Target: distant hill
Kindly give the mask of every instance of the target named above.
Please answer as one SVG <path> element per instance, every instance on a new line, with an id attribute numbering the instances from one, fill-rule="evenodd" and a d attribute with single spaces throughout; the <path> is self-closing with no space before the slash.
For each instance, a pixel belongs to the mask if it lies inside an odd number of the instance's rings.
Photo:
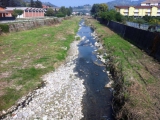
<path id="1" fill-rule="evenodd" d="M 107 4 L 109 9 L 114 9 L 114 6 L 129 6 L 131 5 L 134 6 L 142 4 L 140 3 L 146 0 L 139 0 L 135 1 L 129 0 L 115 0 L 113 1 L 105 3 Z"/>
<path id="2" fill-rule="evenodd" d="M 29 4 L 30 0 L 23 0 L 24 2 L 28 2 Z"/>
<path id="3" fill-rule="evenodd" d="M 25 7 L 29 5 L 30 4 L 30 0 L 6 0 L 6 4 L 7 2 L 6 6 L 9 7 Z M 51 4 L 53 3 L 47 2 L 42 2 L 42 4 L 52 7 L 56 7 L 58 6 Z M 32 0 L 35 1 L 37 0 Z M 40 1 L 42 0 L 38 0 Z M 1 3 L 1 0 L 0 1 Z"/>
<path id="4" fill-rule="evenodd" d="M 52 7 L 57 7 L 57 6 L 49 2 L 42 2 L 42 4 Z"/>
<path id="5" fill-rule="evenodd" d="M 74 7 L 72 7 L 74 13 L 75 12 L 80 12 L 85 13 L 89 13 L 92 7 L 91 5 L 87 4 L 86 5 Z"/>

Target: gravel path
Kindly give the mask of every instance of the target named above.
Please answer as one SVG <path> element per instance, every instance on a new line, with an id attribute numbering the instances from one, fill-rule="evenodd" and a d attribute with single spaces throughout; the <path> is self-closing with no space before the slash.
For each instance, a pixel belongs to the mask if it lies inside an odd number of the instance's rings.
<path id="1" fill-rule="evenodd" d="M 46 84 L 45 87 L 36 90 L 31 96 L 31 102 L 23 108 L 22 107 L 18 107 L 18 109 L 14 112 L 13 112 L 11 116 L 9 115 L 4 119 L 11 120 L 39 120 L 37 119 L 44 120 L 60 120 L 58 119 L 65 120 L 80 120 L 83 116 L 82 110 L 82 106 L 81 104 L 83 95 L 85 91 L 85 88 L 83 84 L 84 80 L 79 78 L 76 76 L 77 74 L 74 70 L 78 56 L 78 46 L 77 48 L 78 41 L 74 41 L 71 45 L 71 49 L 69 51 L 69 55 L 66 60 L 66 63 L 62 65 L 57 69 L 53 72 L 47 74 L 43 76 L 43 80 L 44 80 Z"/>

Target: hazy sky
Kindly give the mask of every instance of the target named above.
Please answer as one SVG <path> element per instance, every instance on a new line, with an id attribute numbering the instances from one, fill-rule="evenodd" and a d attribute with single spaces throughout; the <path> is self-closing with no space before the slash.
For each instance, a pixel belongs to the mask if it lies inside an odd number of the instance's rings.
<path id="1" fill-rule="evenodd" d="M 91 5 L 95 3 L 107 3 L 109 1 L 114 1 L 112 0 L 40 0 L 43 2 L 49 2 L 57 6 L 61 7 L 62 6 L 67 6 L 65 7 L 73 6 L 71 7 L 75 6 L 79 6 L 87 4 L 90 4 Z"/>

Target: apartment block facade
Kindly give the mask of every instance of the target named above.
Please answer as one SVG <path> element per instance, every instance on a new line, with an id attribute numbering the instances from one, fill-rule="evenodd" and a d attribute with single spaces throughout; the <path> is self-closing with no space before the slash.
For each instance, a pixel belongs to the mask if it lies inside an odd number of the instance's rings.
<path id="1" fill-rule="evenodd" d="M 141 16 L 141 17 L 146 15 L 151 16 L 160 16 L 160 6 L 115 6 L 115 9 L 116 11 L 121 13 L 122 15 L 127 16 L 138 16 L 136 17 L 140 16 Z"/>
<path id="2" fill-rule="evenodd" d="M 146 15 L 151 16 L 160 16 L 160 0 L 147 0 L 143 2 L 142 2 L 140 6 L 115 6 L 115 10 L 125 16 L 134 16 L 138 17 L 138 16 L 142 17 Z"/>

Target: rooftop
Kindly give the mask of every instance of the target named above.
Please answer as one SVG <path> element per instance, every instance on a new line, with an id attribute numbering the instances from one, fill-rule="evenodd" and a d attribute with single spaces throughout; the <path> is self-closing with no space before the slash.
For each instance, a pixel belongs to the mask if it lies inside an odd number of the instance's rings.
<path id="1" fill-rule="evenodd" d="M 160 0 L 145 0 L 145 1 L 140 4 L 151 3 L 160 3 Z"/>
<path id="2" fill-rule="evenodd" d="M 126 9 L 130 7 L 138 8 L 141 9 L 139 8 L 146 9 L 144 8 L 148 9 L 154 7 L 156 6 L 153 6 L 113 6 L 116 8 L 122 8 Z M 157 6 L 156 7 L 160 8 L 160 6 Z"/>

